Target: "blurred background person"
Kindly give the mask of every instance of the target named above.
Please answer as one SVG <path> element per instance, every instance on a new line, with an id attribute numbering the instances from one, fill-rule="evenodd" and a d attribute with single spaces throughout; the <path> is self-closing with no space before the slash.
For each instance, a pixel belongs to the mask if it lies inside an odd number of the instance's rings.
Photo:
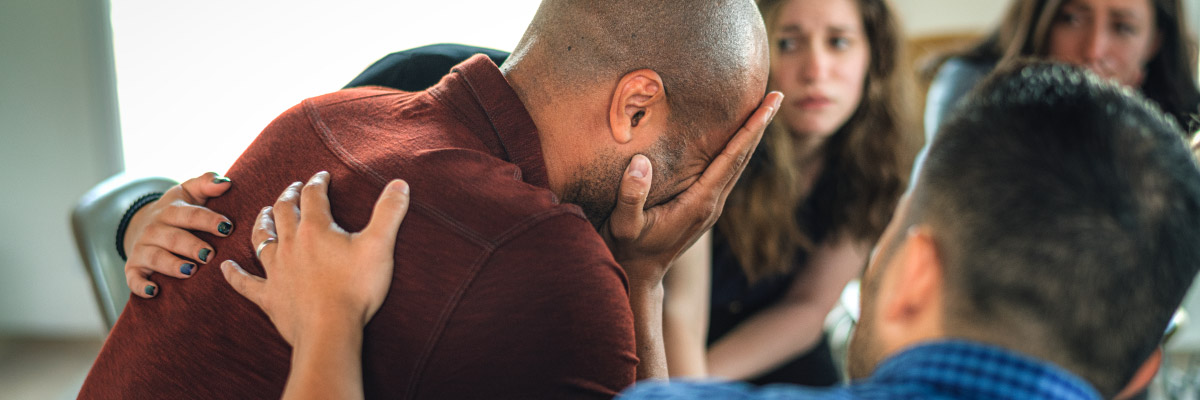
<path id="1" fill-rule="evenodd" d="M 784 92 L 786 101 L 731 195 L 716 228 L 681 257 L 665 280 L 664 327 L 671 376 L 715 376 L 761 383 L 788 382 L 810 385 L 832 385 L 841 380 L 822 327 L 848 281 L 859 276 L 870 248 L 886 226 L 905 183 L 913 153 L 912 75 L 901 54 L 904 43 L 901 28 L 887 1 L 878 0 L 759 0 L 771 46 L 770 89 Z"/>
<path id="2" fill-rule="evenodd" d="M 1200 91 L 1197 87 L 1196 41 L 1192 38 L 1183 4 L 1180 0 L 1017 0 L 1012 2 L 1001 22 L 992 32 L 969 48 L 942 57 L 928 95 L 925 113 L 925 133 L 928 141 L 965 93 L 997 65 L 1022 57 L 1037 57 L 1084 66 L 1099 75 L 1140 91 L 1192 133 L 1200 123 L 1193 116 L 1200 111 Z"/>

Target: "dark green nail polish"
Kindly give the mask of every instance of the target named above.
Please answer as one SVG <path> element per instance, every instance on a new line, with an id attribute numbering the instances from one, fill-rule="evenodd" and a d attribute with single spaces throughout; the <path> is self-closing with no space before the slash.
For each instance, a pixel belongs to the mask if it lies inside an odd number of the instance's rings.
<path id="1" fill-rule="evenodd" d="M 191 263 L 184 263 L 180 268 L 180 272 L 185 275 L 188 276 L 192 275 L 195 265 Z"/>
<path id="2" fill-rule="evenodd" d="M 144 293 L 149 296 L 153 296 L 154 295 L 156 291 L 156 287 L 152 285 L 147 285 L 144 289 Z"/>
<path id="3" fill-rule="evenodd" d="M 202 262 L 207 262 L 207 259 L 211 252 L 211 250 L 209 249 L 201 249 L 198 255 L 198 259 Z"/>
<path id="4" fill-rule="evenodd" d="M 232 226 L 229 222 L 223 222 L 220 222 L 217 228 L 218 232 L 223 235 L 227 235 L 231 232 Z"/>
<path id="5" fill-rule="evenodd" d="M 231 182 L 231 179 L 221 176 L 217 176 L 211 181 L 215 184 L 220 184 L 224 183 Z"/>

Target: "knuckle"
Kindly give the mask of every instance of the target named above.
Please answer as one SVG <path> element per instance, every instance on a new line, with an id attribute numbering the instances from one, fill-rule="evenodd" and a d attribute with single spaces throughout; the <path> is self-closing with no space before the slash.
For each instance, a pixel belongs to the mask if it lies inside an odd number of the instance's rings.
<path id="1" fill-rule="evenodd" d="M 639 192 L 626 192 L 621 194 L 620 199 L 621 203 L 631 206 L 635 206 L 639 204 L 642 197 L 642 194 Z"/>
<path id="2" fill-rule="evenodd" d="M 148 225 L 143 229 L 142 234 L 137 240 L 135 244 L 143 242 L 143 238 L 157 238 L 162 237 L 171 229 L 166 226 L 160 223 L 153 223 Z"/>
<path id="3" fill-rule="evenodd" d="M 136 293 L 139 291 L 136 288 L 139 282 L 135 275 L 127 272 L 126 277 L 126 281 L 127 287 L 129 287 L 132 292 Z"/>
<path id="4" fill-rule="evenodd" d="M 153 255 L 149 257 L 149 268 L 160 273 L 171 274 L 172 270 L 170 266 L 176 263 L 178 259 L 172 255 L 164 251 L 156 251 Z"/>
<path id="5" fill-rule="evenodd" d="M 705 221 L 711 218 L 719 212 L 714 202 L 705 202 L 694 208 L 693 214 L 691 216 L 691 221 Z"/>
<path id="6" fill-rule="evenodd" d="M 613 237 L 618 240 L 623 241 L 631 241 L 636 239 L 638 235 L 637 230 L 631 226 L 625 225 L 621 225 L 619 226 L 615 226 L 611 228 L 611 232 Z"/>
<path id="7" fill-rule="evenodd" d="M 750 154 L 746 152 L 740 151 L 734 155 L 734 162 L 735 170 L 740 168 L 748 161 Z"/>
<path id="8" fill-rule="evenodd" d="M 202 208 L 191 206 L 182 206 L 175 209 L 176 216 L 181 219 L 177 221 L 182 225 L 187 225 L 186 222 L 190 222 L 194 223 L 206 219 L 207 215 Z"/>
<path id="9" fill-rule="evenodd" d="M 185 190 L 182 184 L 173 186 L 163 193 L 162 199 L 174 199 L 183 197 L 185 194 Z"/>
<path id="10" fill-rule="evenodd" d="M 293 201 L 297 193 L 296 187 L 299 182 L 295 182 L 286 188 L 279 196 L 276 201 L 275 208 L 279 208 L 281 204 Z"/>
<path id="11" fill-rule="evenodd" d="M 129 271 L 146 265 L 151 257 L 151 247 L 138 245 L 140 246 L 134 246 L 128 254 L 128 258 L 124 269 L 128 272 Z"/>
<path id="12" fill-rule="evenodd" d="M 172 232 L 164 236 L 164 243 L 166 248 L 171 251 L 179 253 L 187 253 L 188 241 L 183 238 L 183 235 L 178 232 Z"/>

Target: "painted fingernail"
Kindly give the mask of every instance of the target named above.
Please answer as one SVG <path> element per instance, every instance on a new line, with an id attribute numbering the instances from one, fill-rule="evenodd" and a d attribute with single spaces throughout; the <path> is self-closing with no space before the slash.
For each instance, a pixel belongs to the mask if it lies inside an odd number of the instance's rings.
<path id="1" fill-rule="evenodd" d="M 231 179 L 227 177 L 217 175 L 212 181 L 212 183 L 217 184 L 219 184 L 231 182 Z"/>
<path id="2" fill-rule="evenodd" d="M 180 272 L 184 275 L 188 276 L 192 275 L 195 265 L 191 263 L 183 263 L 180 268 Z"/>
<path id="3" fill-rule="evenodd" d="M 232 226 L 229 222 L 224 221 L 219 223 L 217 229 L 219 233 L 223 235 L 227 235 L 231 232 Z"/>
<path id="4" fill-rule="evenodd" d="M 156 292 L 156 287 L 152 285 L 146 285 L 144 289 L 144 293 L 149 296 L 154 296 Z"/>
<path id="5" fill-rule="evenodd" d="M 209 249 L 201 249 L 198 255 L 198 259 L 202 262 L 207 262 L 207 259 L 211 252 L 211 250 Z"/>

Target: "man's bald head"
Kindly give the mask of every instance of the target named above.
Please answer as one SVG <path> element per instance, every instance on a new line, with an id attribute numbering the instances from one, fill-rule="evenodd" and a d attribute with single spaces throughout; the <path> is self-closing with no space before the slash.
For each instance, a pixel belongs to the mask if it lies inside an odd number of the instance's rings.
<path id="1" fill-rule="evenodd" d="M 707 131 L 719 127 L 725 130 L 741 122 L 738 114 L 746 100 L 743 95 L 748 87 L 765 81 L 766 70 L 762 68 L 768 55 L 765 32 L 760 14 L 752 0 L 610 0 L 602 1 L 544 0 L 510 60 L 517 64 L 525 57 L 535 57 L 542 70 L 540 83 L 562 90 L 583 91 L 591 87 L 613 85 L 627 73 L 641 69 L 651 69 L 661 75 L 671 110 L 671 120 L 691 132 Z"/>

